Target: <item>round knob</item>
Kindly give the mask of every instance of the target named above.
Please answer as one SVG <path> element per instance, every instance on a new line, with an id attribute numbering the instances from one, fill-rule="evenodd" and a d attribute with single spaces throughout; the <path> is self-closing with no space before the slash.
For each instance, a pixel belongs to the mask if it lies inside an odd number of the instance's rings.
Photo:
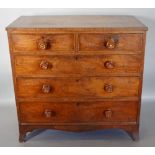
<path id="1" fill-rule="evenodd" d="M 110 38 L 112 39 L 109 39 L 106 43 L 106 48 L 110 49 L 114 49 L 116 45 L 115 41 L 113 40 L 115 39 Z"/>
<path id="2" fill-rule="evenodd" d="M 51 86 L 47 84 L 44 84 L 42 87 L 42 92 L 45 93 L 50 93 L 51 91 Z"/>
<path id="3" fill-rule="evenodd" d="M 104 89 L 106 92 L 111 93 L 113 92 L 113 86 L 110 84 L 105 84 Z"/>
<path id="4" fill-rule="evenodd" d="M 47 40 L 43 39 L 42 39 L 38 41 L 38 48 L 42 50 L 46 50 L 48 46 L 48 44 Z"/>
<path id="5" fill-rule="evenodd" d="M 40 67 L 45 70 L 48 69 L 49 65 L 49 63 L 48 62 L 43 60 L 42 62 L 41 60 Z"/>
<path id="6" fill-rule="evenodd" d="M 49 118 L 56 115 L 56 112 L 52 110 L 46 109 L 44 112 L 45 116 L 48 118 Z"/>
<path id="7" fill-rule="evenodd" d="M 111 118 L 112 116 L 112 111 L 110 110 L 106 110 L 105 109 L 104 114 L 106 118 Z"/>
<path id="8" fill-rule="evenodd" d="M 104 64 L 105 68 L 109 69 L 113 69 L 114 67 L 114 63 L 111 61 L 106 61 Z"/>

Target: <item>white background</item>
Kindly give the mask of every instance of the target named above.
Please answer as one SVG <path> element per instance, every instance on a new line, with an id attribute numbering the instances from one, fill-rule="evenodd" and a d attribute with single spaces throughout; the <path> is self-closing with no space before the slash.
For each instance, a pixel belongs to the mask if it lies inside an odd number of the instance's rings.
<path id="1" fill-rule="evenodd" d="M 52 8 L 54 9 L 0 9 L 0 105 L 3 104 L 12 104 L 14 100 L 14 95 L 12 77 L 11 67 L 10 60 L 8 45 L 7 34 L 5 30 L 5 27 L 17 18 L 22 15 L 134 15 L 140 20 L 147 26 L 149 30 L 147 34 L 146 48 L 145 61 L 143 90 L 143 94 L 142 96 L 143 100 L 155 100 L 155 40 L 154 42 L 155 36 L 155 9 L 96 9 L 62 9 L 56 9 Z"/>

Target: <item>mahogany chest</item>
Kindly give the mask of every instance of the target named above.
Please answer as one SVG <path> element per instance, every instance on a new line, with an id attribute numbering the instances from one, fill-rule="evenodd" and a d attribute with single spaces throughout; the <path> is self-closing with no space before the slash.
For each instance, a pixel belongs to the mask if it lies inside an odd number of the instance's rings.
<path id="1" fill-rule="evenodd" d="M 117 128 L 125 130 L 134 140 L 138 140 L 139 129 L 140 112 L 144 61 L 145 43 L 147 27 L 135 18 L 131 16 L 28 16 L 22 16 L 7 27 L 10 52 L 17 109 L 19 125 L 19 141 L 22 142 L 26 140 L 26 134 L 37 129 L 52 129 L 70 131 L 81 131 Z"/>

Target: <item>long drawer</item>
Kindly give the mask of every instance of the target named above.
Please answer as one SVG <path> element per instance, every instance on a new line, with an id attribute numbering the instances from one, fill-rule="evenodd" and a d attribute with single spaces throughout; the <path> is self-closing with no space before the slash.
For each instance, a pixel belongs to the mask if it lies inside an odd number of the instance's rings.
<path id="1" fill-rule="evenodd" d="M 73 75 L 77 76 L 86 75 L 84 76 L 93 75 L 99 76 L 97 75 L 118 74 L 134 74 L 138 73 L 140 74 L 142 56 L 140 55 L 99 55 L 101 56 L 93 55 L 87 55 L 83 56 L 77 55 L 79 56 L 16 56 L 15 59 L 15 71 L 18 76 L 66 76 L 64 75 L 69 76 Z"/>
<path id="2" fill-rule="evenodd" d="M 22 123 L 55 123 L 53 122 L 62 123 L 68 123 L 97 122 L 114 122 L 112 121 L 119 122 L 136 122 L 137 114 L 138 103 L 136 102 L 112 102 L 108 101 L 110 102 L 82 102 L 77 103 L 75 102 L 71 103 L 67 102 L 61 103 L 48 103 L 42 102 L 44 103 L 28 102 L 24 102 L 20 103 L 20 113 L 21 117 L 20 118 Z"/>
<path id="3" fill-rule="evenodd" d="M 29 97 L 38 98 L 57 97 L 59 98 L 64 97 L 79 97 L 102 98 L 124 97 L 134 97 L 139 95 L 139 85 L 140 81 L 139 77 L 84 77 L 82 78 L 17 78 L 17 96 L 20 97 Z"/>

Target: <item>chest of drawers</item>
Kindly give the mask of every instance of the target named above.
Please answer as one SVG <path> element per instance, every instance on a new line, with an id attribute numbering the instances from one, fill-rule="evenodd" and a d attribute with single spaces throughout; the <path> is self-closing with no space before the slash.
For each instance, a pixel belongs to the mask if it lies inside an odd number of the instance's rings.
<path id="1" fill-rule="evenodd" d="M 31 17 L 24 16 L 19 18 L 7 27 L 12 68 L 15 94 L 19 125 L 19 141 L 22 142 L 26 140 L 26 134 L 37 129 L 52 129 L 70 131 L 81 131 L 117 128 L 125 130 L 134 140 L 138 139 L 142 86 L 145 44 L 145 40 L 147 27 L 135 18 L 131 16 L 29 16 Z"/>

